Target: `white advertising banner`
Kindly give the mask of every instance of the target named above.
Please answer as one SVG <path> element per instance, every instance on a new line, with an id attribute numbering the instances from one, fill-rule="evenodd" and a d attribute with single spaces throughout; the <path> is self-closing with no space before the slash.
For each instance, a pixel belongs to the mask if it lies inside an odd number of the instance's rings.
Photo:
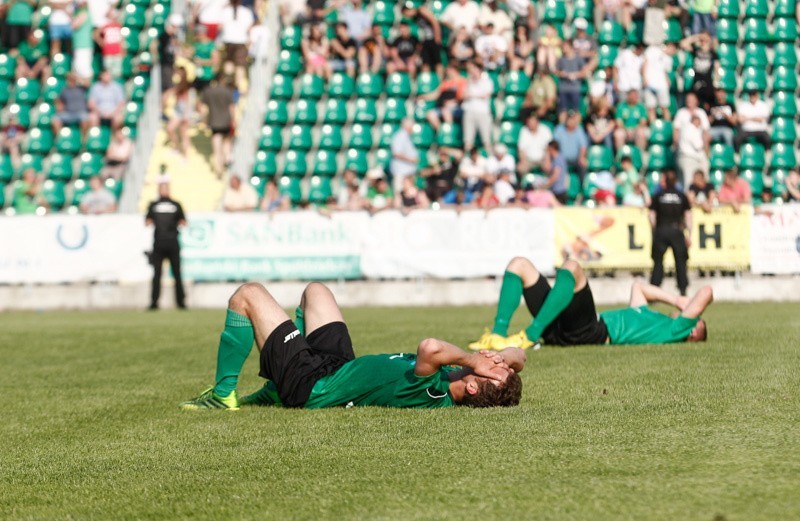
<path id="1" fill-rule="evenodd" d="M 754 274 L 800 274 L 800 204 L 787 204 L 785 205 L 763 205 L 753 217 L 751 228 L 751 269 Z"/>

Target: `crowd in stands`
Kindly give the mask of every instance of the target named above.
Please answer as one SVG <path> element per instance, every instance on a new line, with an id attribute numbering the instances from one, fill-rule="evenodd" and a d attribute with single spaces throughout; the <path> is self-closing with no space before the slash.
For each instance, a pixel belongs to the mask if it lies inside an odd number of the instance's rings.
<path id="1" fill-rule="evenodd" d="M 398 3 L 355 0 L 284 0 L 280 4 L 284 28 L 302 28 L 303 72 L 335 84 L 337 73 L 380 75 L 387 88 L 399 77 L 408 77 L 412 84 L 409 115 L 397 124 L 384 159 L 367 168 L 351 166 L 334 180 L 330 196 L 312 200 L 319 206 L 348 209 L 417 208 L 446 205 L 487 208 L 511 205 L 549 207 L 563 204 L 648 206 L 664 170 L 677 169 L 681 186 L 698 206 L 709 209 L 715 205 L 797 200 L 796 115 L 797 26 L 800 15 L 794 2 L 740 2 L 729 0 L 627 0 L 530 2 L 526 0 L 425 2 L 411 0 Z M 272 178 L 260 184 L 270 194 L 260 208 L 287 208 L 286 198 L 301 206 L 309 202 L 290 190 L 277 189 Z M 745 47 L 744 64 L 735 49 Z M 792 128 L 782 135 L 775 125 Z M 386 95 L 386 110 L 393 101 Z"/>

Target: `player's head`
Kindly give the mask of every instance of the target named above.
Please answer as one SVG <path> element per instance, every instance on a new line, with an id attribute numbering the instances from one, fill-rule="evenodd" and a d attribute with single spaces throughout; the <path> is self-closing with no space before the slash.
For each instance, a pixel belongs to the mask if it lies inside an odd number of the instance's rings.
<path id="1" fill-rule="evenodd" d="M 708 335 L 707 326 L 705 319 L 700 318 L 694 328 L 690 334 L 686 339 L 686 342 L 703 342 L 707 340 L 707 333 Z"/>
<path id="2" fill-rule="evenodd" d="M 522 389 L 522 382 L 519 376 L 516 372 L 509 372 L 508 376 L 504 382 L 500 382 L 486 378 L 473 375 L 468 375 L 462 378 L 465 383 L 464 396 L 459 404 L 471 407 L 496 407 L 500 406 L 505 407 L 518 405 L 521 397 Z"/>

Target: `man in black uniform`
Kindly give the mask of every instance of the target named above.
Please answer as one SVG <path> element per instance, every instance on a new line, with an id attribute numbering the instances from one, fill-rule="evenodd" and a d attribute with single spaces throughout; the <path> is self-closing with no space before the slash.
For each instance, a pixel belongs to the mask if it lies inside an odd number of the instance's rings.
<path id="1" fill-rule="evenodd" d="M 688 284 L 687 270 L 688 252 L 692 222 L 691 206 L 686 195 L 676 188 L 677 180 L 677 173 L 673 170 L 664 170 L 663 175 L 665 188 L 653 198 L 651 205 L 650 220 L 653 232 L 652 256 L 654 264 L 650 282 L 656 286 L 660 286 L 664 277 L 663 266 L 663 258 L 667 248 L 671 248 L 675 260 L 677 284 L 681 295 L 685 297 Z"/>
<path id="2" fill-rule="evenodd" d="M 175 281 L 176 303 L 180 309 L 185 309 L 185 296 L 181 278 L 179 234 L 178 227 L 186 224 L 185 216 L 181 205 L 170 198 L 170 189 L 168 181 L 162 177 L 159 183 L 159 199 L 151 203 L 146 214 L 145 225 L 155 225 L 153 249 L 151 259 L 154 269 L 150 309 L 158 309 L 158 301 L 160 295 L 162 266 L 165 258 L 169 260 Z"/>

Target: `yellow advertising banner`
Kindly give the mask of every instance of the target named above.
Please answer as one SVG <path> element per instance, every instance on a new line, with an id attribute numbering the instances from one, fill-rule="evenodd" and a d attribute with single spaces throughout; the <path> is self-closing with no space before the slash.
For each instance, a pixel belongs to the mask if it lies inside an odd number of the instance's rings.
<path id="1" fill-rule="evenodd" d="M 568 258 L 578 260 L 587 269 L 607 270 L 622 269 L 647 271 L 652 268 L 651 248 L 652 244 L 652 231 L 649 221 L 649 211 L 645 209 L 625 207 L 611 208 L 591 208 L 561 207 L 555 210 L 556 266 Z M 693 210 L 693 222 L 689 255 L 689 266 L 694 268 L 739 270 L 748 268 L 749 260 L 750 224 L 752 209 L 746 206 L 738 213 L 727 207 L 719 208 L 708 214 L 698 210 Z M 665 268 L 675 265 L 669 250 L 665 256 Z"/>

